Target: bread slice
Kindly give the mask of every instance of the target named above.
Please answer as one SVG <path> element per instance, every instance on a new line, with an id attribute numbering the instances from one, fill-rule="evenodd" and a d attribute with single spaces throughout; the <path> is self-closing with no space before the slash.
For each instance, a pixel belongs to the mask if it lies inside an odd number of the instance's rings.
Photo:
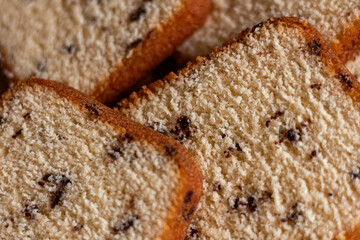
<path id="1" fill-rule="evenodd" d="M 360 85 L 335 55 L 319 33 L 305 20 L 294 18 L 282 18 L 270 20 L 242 33 L 238 38 L 231 40 L 221 48 L 217 48 L 206 58 L 201 58 L 175 74 L 171 74 L 164 80 L 155 83 L 119 103 L 119 111 L 128 117 L 176 139 L 190 149 L 200 162 L 204 178 L 203 195 L 188 234 L 188 239 L 329 239 L 342 236 L 346 239 L 360 239 L 359 217 L 360 211 Z"/>
<path id="2" fill-rule="evenodd" d="M 360 55 L 356 57 L 354 61 L 349 61 L 347 64 L 347 66 L 351 73 L 353 73 L 356 78 L 360 81 Z"/>
<path id="3" fill-rule="evenodd" d="M 360 48 L 360 1 L 356 0 L 256 0 L 212 0 L 213 8 L 211 13 L 208 18 L 204 27 L 198 31 L 178 49 L 177 59 L 181 62 L 194 59 L 197 56 L 206 56 L 214 46 L 219 46 L 225 41 L 235 36 L 244 29 L 249 28 L 258 23 L 266 20 L 272 17 L 279 17 L 294 16 L 307 18 L 326 38 L 329 41 L 343 61 L 351 59 Z"/>
<path id="4" fill-rule="evenodd" d="M 79 0 L 53 1 L 0 0 L 1 11 L 0 22 L 0 46 L 2 66 L 9 80 L 15 82 L 34 76 L 59 81 L 93 96 L 104 102 L 109 103 L 115 100 L 120 93 L 126 90 L 164 59 L 196 29 L 202 25 L 211 5 L 209 0 L 106 0 L 91 0 L 83 1 Z"/>
<path id="5" fill-rule="evenodd" d="M 201 193 L 201 174 L 199 166 L 188 151 L 175 141 L 120 116 L 110 109 L 94 101 L 72 89 L 63 87 L 60 83 L 34 79 L 20 83 L 4 94 L 0 104 L 0 239 L 179 239 L 183 239 Z"/>

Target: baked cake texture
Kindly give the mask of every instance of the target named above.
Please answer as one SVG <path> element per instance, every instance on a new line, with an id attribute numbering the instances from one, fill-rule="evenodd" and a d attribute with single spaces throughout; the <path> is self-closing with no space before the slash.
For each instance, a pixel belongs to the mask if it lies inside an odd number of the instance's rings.
<path id="1" fill-rule="evenodd" d="M 200 58 L 175 74 L 171 74 L 162 81 L 158 81 L 119 103 L 119 111 L 126 116 L 178 140 L 191 151 L 200 162 L 204 178 L 203 195 L 186 239 L 335 239 L 360 239 L 359 219 L 360 211 L 360 84 L 343 65 L 320 34 L 305 19 L 291 18 L 282 18 L 270 20 L 240 34 L 238 38 L 231 40 L 221 48 L 215 48 L 207 58 Z"/>
<path id="2" fill-rule="evenodd" d="M 0 22 L 0 51 L 2 55 L 0 61 L 8 80 L 15 82 L 34 76 L 59 81 L 93 96 L 106 103 L 114 101 L 119 94 L 126 90 L 164 59 L 196 29 L 202 25 L 210 8 L 210 0 L 106 0 L 55 0 L 51 1 L 41 0 L 32 1 L 26 0 L 0 0 L 1 11 Z"/>
<path id="3" fill-rule="evenodd" d="M 355 60 L 351 61 L 348 62 L 347 65 L 348 68 L 359 81 L 360 81 L 360 55 L 356 57 Z"/>
<path id="4" fill-rule="evenodd" d="M 178 59 L 182 62 L 193 59 L 197 56 L 206 56 L 214 46 L 220 46 L 225 41 L 235 36 L 244 29 L 249 28 L 260 22 L 265 21 L 272 17 L 304 17 L 319 30 L 332 45 L 344 62 L 350 59 L 360 50 L 360 1 L 356 0 L 252 0 L 212 0 L 213 8 L 203 28 L 198 31 L 181 46 L 178 49 Z"/>
<path id="5" fill-rule="evenodd" d="M 201 175 L 199 166 L 186 149 L 175 141 L 116 114 L 110 109 L 69 88 L 65 88 L 59 83 L 34 79 L 29 81 L 22 81 L 6 93 L 0 103 L 0 239 L 184 239 L 187 228 L 201 194 Z"/>

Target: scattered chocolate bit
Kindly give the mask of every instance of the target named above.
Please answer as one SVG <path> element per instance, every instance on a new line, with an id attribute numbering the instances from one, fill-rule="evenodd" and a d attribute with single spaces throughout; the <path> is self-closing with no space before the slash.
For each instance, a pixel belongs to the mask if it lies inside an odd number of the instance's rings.
<path id="1" fill-rule="evenodd" d="M 185 129 L 189 128 L 190 124 L 190 119 L 186 116 L 181 116 L 177 121 L 180 126 L 182 130 L 187 130 Z"/>
<path id="2" fill-rule="evenodd" d="M 25 217 L 32 219 L 36 218 L 35 217 L 35 214 L 40 213 L 40 212 L 36 204 L 30 204 L 32 205 L 27 204 L 25 205 L 25 209 L 24 211 Z"/>
<path id="3" fill-rule="evenodd" d="M 287 221 L 286 218 L 282 218 L 281 221 L 281 222 L 285 223 Z"/>
<path id="4" fill-rule="evenodd" d="M 72 182 L 64 176 L 63 177 L 58 185 L 56 190 L 54 194 L 51 197 L 51 205 L 50 203 L 51 208 L 55 208 L 60 202 L 63 195 L 65 191 L 65 188 L 67 184 L 72 184 Z"/>
<path id="5" fill-rule="evenodd" d="M 115 148 L 112 149 L 114 150 L 109 151 L 108 154 L 113 160 L 117 160 L 123 153 L 123 152 L 119 147 L 115 147 Z"/>
<path id="6" fill-rule="evenodd" d="M 77 50 L 77 49 L 74 45 L 70 44 L 68 45 L 64 45 L 63 47 L 67 54 L 68 53 L 69 55 L 73 55 L 72 56 L 76 54 Z"/>
<path id="7" fill-rule="evenodd" d="M 257 207 L 257 205 L 255 199 L 256 198 L 250 197 L 247 199 L 247 205 L 248 209 L 252 212 L 256 211 Z"/>
<path id="8" fill-rule="evenodd" d="M 242 186 L 241 185 L 237 185 L 237 187 L 241 192 L 242 190 Z"/>
<path id="9" fill-rule="evenodd" d="M 135 222 L 139 219 L 139 217 L 135 215 L 136 216 L 130 216 L 129 218 L 125 219 L 122 220 L 113 226 L 112 228 L 115 233 L 121 232 L 125 232 L 129 229 L 134 226 Z"/>
<path id="10" fill-rule="evenodd" d="M 213 191 L 221 191 L 222 189 L 222 187 L 219 182 L 215 182 L 213 185 Z"/>
<path id="11" fill-rule="evenodd" d="M 264 191 L 264 195 L 261 199 L 262 201 L 267 202 L 268 202 L 272 200 L 272 192 L 268 191 Z"/>
<path id="12" fill-rule="evenodd" d="M 177 150 L 176 149 L 173 145 L 165 144 L 165 147 L 164 145 L 166 153 L 170 156 L 175 156 L 177 154 Z"/>
<path id="13" fill-rule="evenodd" d="M 308 126 L 308 122 L 304 121 L 303 121 L 299 124 L 303 127 L 307 127 Z"/>
<path id="14" fill-rule="evenodd" d="M 231 209 L 235 210 L 238 209 L 238 208 L 240 204 L 240 200 L 238 197 L 236 198 L 235 199 L 231 205 L 230 204 Z"/>
<path id="15" fill-rule="evenodd" d="M 4 123 L 5 121 L 6 120 L 2 117 L 0 117 L 0 125 Z"/>
<path id="16" fill-rule="evenodd" d="M 267 128 L 268 126 L 269 128 L 271 121 L 271 120 L 267 120 L 265 124 Z"/>
<path id="17" fill-rule="evenodd" d="M 68 184 L 72 184 L 71 180 L 68 179 L 65 175 L 48 173 L 49 174 L 45 174 L 41 181 L 37 183 L 41 186 L 45 186 L 46 184 L 50 184 L 50 186 L 56 186 L 55 192 L 51 192 L 50 200 L 50 204 L 51 208 L 55 208 L 56 206 L 60 204 L 61 200 L 62 197 L 65 192 L 66 189 L 65 189 Z"/>
<path id="18" fill-rule="evenodd" d="M 83 225 L 78 224 L 74 226 L 74 230 L 76 231 L 80 231 L 83 227 Z"/>
<path id="19" fill-rule="evenodd" d="M 317 156 L 318 154 L 317 150 L 313 150 L 311 153 L 310 158 L 313 158 Z"/>
<path id="20" fill-rule="evenodd" d="M 187 237 L 186 235 L 185 240 L 197 239 L 199 237 L 199 233 L 198 230 L 191 226 L 188 231 L 187 233 Z"/>
<path id="21" fill-rule="evenodd" d="M 301 140 L 301 132 L 298 131 L 293 128 L 289 129 L 286 133 L 286 137 L 289 141 L 293 142 L 297 142 L 297 141 Z"/>
<path id="22" fill-rule="evenodd" d="M 143 40 L 139 38 L 139 39 L 134 40 L 133 42 L 129 44 L 126 50 L 126 52 L 127 52 L 136 47 L 141 43 L 143 42 Z"/>
<path id="23" fill-rule="evenodd" d="M 144 5 L 141 6 L 133 12 L 131 13 L 129 17 L 130 21 L 134 21 L 138 20 L 141 16 L 142 15 L 146 13 L 146 9 Z"/>
<path id="24" fill-rule="evenodd" d="M 7 228 L 9 227 L 9 223 L 5 223 L 4 227 Z"/>
<path id="25" fill-rule="evenodd" d="M 185 214 L 183 217 L 185 221 L 189 221 L 191 217 L 195 210 L 195 208 L 193 205 Z"/>
<path id="26" fill-rule="evenodd" d="M 223 152 L 227 155 L 225 155 L 226 158 L 230 158 L 232 155 L 230 150 L 225 151 Z"/>
<path id="27" fill-rule="evenodd" d="M 221 133 L 221 137 L 224 139 L 226 136 L 227 138 L 227 135 L 223 133 Z"/>
<path id="28" fill-rule="evenodd" d="M 36 67 L 39 72 L 45 72 L 46 70 L 46 64 L 42 62 L 38 62 Z"/>
<path id="29" fill-rule="evenodd" d="M 318 56 L 321 56 L 322 51 L 321 46 L 321 44 L 315 40 L 314 40 L 310 43 L 308 43 L 308 45 L 314 54 Z"/>
<path id="30" fill-rule="evenodd" d="M 30 113 L 27 113 L 22 117 L 26 120 L 30 119 L 31 116 Z"/>
<path id="31" fill-rule="evenodd" d="M 45 184 L 46 183 L 42 181 L 38 181 L 38 185 L 42 186 L 42 188 Z"/>
<path id="32" fill-rule="evenodd" d="M 360 179 L 360 167 L 359 167 L 355 168 L 355 169 L 351 171 L 351 180 Z"/>
<path id="33" fill-rule="evenodd" d="M 316 84 L 312 84 L 310 85 L 311 89 L 315 89 L 320 90 L 322 86 L 322 84 L 318 83 L 314 83 Z"/>
<path id="34" fill-rule="evenodd" d="M 174 138 L 182 143 L 185 142 L 186 139 L 190 137 L 192 133 L 196 130 L 196 127 L 191 127 L 191 120 L 186 116 L 180 116 L 182 117 L 178 118 L 177 123 L 174 129 L 169 132 L 177 136 Z"/>
<path id="35" fill-rule="evenodd" d="M 288 214 L 287 220 L 293 223 L 297 223 L 303 216 L 303 213 L 297 208 L 299 208 L 299 204 L 297 201 L 292 207 L 292 208 L 289 215 Z"/>
<path id="36" fill-rule="evenodd" d="M 352 78 L 347 75 L 341 72 L 340 74 L 336 75 L 336 78 L 342 81 L 346 84 L 348 88 L 352 88 L 353 86 L 353 84 L 351 80 L 351 79 Z"/>
<path id="37" fill-rule="evenodd" d="M 185 197 L 184 202 L 185 203 L 189 203 L 190 202 L 194 192 L 192 191 L 194 190 L 190 190 L 190 192 L 189 190 Z"/>
<path id="38" fill-rule="evenodd" d="M 243 151 L 239 143 L 235 143 L 235 147 L 237 151 L 239 151 L 243 152 Z"/>
<path id="39" fill-rule="evenodd" d="M 21 136 L 22 130 L 21 128 L 20 130 L 19 130 L 16 132 L 15 133 L 12 137 L 14 139 L 18 137 L 20 134 Z"/>
<path id="40" fill-rule="evenodd" d="M 328 195 L 329 197 L 333 197 L 333 193 L 331 192 L 329 192 Z"/>
<path id="41" fill-rule="evenodd" d="M 86 103 L 85 106 L 86 109 L 90 111 L 92 117 L 93 116 L 99 116 L 100 114 L 100 112 L 104 111 L 102 110 L 101 110 L 98 106 L 93 103 Z"/>
<path id="42" fill-rule="evenodd" d="M 129 141 L 129 142 L 133 141 L 134 138 L 129 134 L 127 132 L 124 136 L 125 140 Z"/>

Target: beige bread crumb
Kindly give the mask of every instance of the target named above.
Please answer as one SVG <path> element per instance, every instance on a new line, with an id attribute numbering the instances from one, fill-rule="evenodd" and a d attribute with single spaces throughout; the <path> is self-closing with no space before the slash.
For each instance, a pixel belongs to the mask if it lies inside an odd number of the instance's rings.
<path id="1" fill-rule="evenodd" d="M 0 22 L 0 65 L 9 80 L 15 82 L 34 76 L 59 81 L 93 96 L 104 102 L 115 101 L 119 94 L 132 86 L 151 69 L 172 53 L 177 46 L 196 29 L 201 26 L 209 10 L 209 0 L 125 0 L 121 1 L 115 0 L 55 0 L 51 1 L 39 0 L 35 1 L 21 0 L 0 0 L 1 11 Z"/>
<path id="2" fill-rule="evenodd" d="M 0 239 L 179 239 L 183 239 L 201 192 L 201 173 L 195 161 L 185 149 L 174 141 L 130 121 L 116 114 L 111 110 L 78 93 L 59 84 L 42 80 L 30 80 L 17 85 L 3 96 L 0 107 Z"/>
<path id="3" fill-rule="evenodd" d="M 206 56 L 214 46 L 219 46 L 225 41 L 235 36 L 244 29 L 249 28 L 258 23 L 266 20 L 272 17 L 303 17 L 307 19 L 339 50 L 339 55 L 343 55 L 345 61 L 360 49 L 360 1 L 356 0 L 263 0 L 212 0 L 213 8 L 203 28 L 199 30 L 178 49 L 177 59 L 182 62 L 193 59 L 197 56 Z M 351 24 L 354 24 L 354 29 L 348 29 Z"/>
<path id="4" fill-rule="evenodd" d="M 177 73 L 153 84 L 119 103 L 119 111 L 128 117 L 180 141 L 199 159 L 204 177 L 203 195 L 191 226 L 188 231 L 188 239 L 333 239 L 337 237 L 344 239 L 360 239 L 359 223 L 360 209 L 360 93 L 360 85 L 343 65 L 317 31 L 304 20 L 293 18 L 284 18 L 271 20 L 243 33 L 220 48 L 215 49 L 207 58 L 200 58 Z"/>

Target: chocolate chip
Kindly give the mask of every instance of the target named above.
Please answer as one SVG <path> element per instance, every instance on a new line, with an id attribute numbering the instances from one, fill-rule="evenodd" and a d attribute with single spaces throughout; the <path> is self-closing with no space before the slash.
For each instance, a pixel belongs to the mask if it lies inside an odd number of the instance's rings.
<path id="1" fill-rule="evenodd" d="M 125 232 L 130 229 L 130 228 L 134 226 L 135 222 L 139 219 L 138 216 L 134 215 L 136 216 L 130 216 L 129 218 L 125 219 L 122 220 L 113 226 L 112 228 L 115 233 L 124 232 Z"/>
<path id="2" fill-rule="evenodd" d="M 308 45 L 314 54 L 318 56 L 321 56 L 322 51 L 321 46 L 321 45 L 318 41 L 314 40 L 310 43 L 308 43 Z"/>
<path id="3" fill-rule="evenodd" d="M 281 221 L 281 222 L 285 223 L 287 221 L 286 218 L 282 218 Z"/>
<path id="4" fill-rule="evenodd" d="M 237 196 L 230 206 L 231 208 L 231 209 L 235 210 L 238 209 L 238 208 L 240 204 L 240 200 Z"/>
<path id="5" fill-rule="evenodd" d="M 272 192 L 268 191 L 264 191 L 264 195 L 261 199 L 262 201 L 267 202 L 268 202 L 272 200 Z"/>
<path id="6" fill-rule="evenodd" d="M 271 120 L 267 120 L 265 124 L 267 128 L 268 126 L 269 128 L 271 121 Z"/>
<path id="7" fill-rule="evenodd" d="M 74 226 L 74 230 L 76 231 L 80 231 L 83 227 L 83 225 L 78 224 Z"/>
<path id="8" fill-rule="evenodd" d="M 310 85 L 311 89 L 315 89 L 320 90 L 322 86 L 322 84 L 318 83 L 314 83 L 316 84 L 312 84 Z"/>
<path id="9" fill-rule="evenodd" d="M 127 132 L 124 136 L 125 140 L 129 141 L 129 142 L 133 141 L 134 138 L 129 134 Z"/>
<path id="10" fill-rule="evenodd" d="M 255 199 L 256 198 L 250 197 L 247 199 L 247 205 L 248 209 L 252 212 L 256 211 L 257 207 L 257 205 Z"/>
<path id="11" fill-rule="evenodd" d="M 350 77 L 344 73 L 339 73 L 341 74 L 336 75 L 336 78 L 340 80 L 345 83 L 348 88 L 352 88 L 353 86 L 353 84 L 351 80 L 351 77 Z"/>
<path id="12" fill-rule="evenodd" d="M 194 190 L 190 190 L 190 192 L 189 190 L 185 197 L 184 202 L 185 203 L 189 203 L 190 202 L 194 192 L 192 191 Z"/>
<path id="13" fill-rule="evenodd" d="M 308 122 L 304 121 L 303 121 L 299 124 L 303 127 L 307 127 L 308 126 Z"/>
<path id="14" fill-rule="evenodd" d="M 86 102 L 85 107 L 89 112 L 90 110 L 91 116 L 99 116 L 101 111 L 102 113 L 103 111 L 103 110 L 99 108 L 96 104 L 92 103 L 87 103 Z"/>
<path id="15" fill-rule="evenodd" d="M 181 142 L 182 143 L 188 138 L 189 138 L 196 128 L 197 127 L 191 127 L 191 120 L 186 116 L 182 116 L 178 118 L 176 125 L 174 129 L 170 130 L 170 133 L 174 134 L 175 136 L 176 134 L 175 139 Z"/>
<path id="16" fill-rule="evenodd" d="M 213 191 L 221 191 L 222 189 L 222 187 L 219 182 L 215 182 L 213 185 Z"/>
<path id="17" fill-rule="evenodd" d="M 146 13 L 146 9 L 144 5 L 141 6 L 133 12 L 131 13 L 129 17 L 130 21 L 135 21 L 139 19 L 142 15 Z"/>
<path id="18" fill-rule="evenodd" d="M 298 221 L 302 219 L 303 215 L 303 213 L 297 208 L 299 208 L 299 204 L 297 201 L 292 207 L 290 212 L 288 216 L 287 215 L 287 220 L 293 223 L 297 223 Z"/>
<path id="19" fill-rule="evenodd" d="M 141 43 L 143 42 L 143 40 L 139 38 L 140 39 L 137 39 L 130 43 L 127 48 L 126 51 L 127 52 L 136 47 Z"/>
<path id="20" fill-rule="evenodd" d="M 18 137 L 20 134 L 21 136 L 22 130 L 21 128 L 20 130 L 19 130 L 16 132 L 15 133 L 12 137 L 14 139 Z"/>
<path id="21" fill-rule="evenodd" d="M 45 72 L 46 70 L 46 64 L 43 62 L 38 62 L 36 67 L 39 72 Z"/>
<path id="22" fill-rule="evenodd" d="M 329 197 L 333 197 L 333 193 L 331 192 L 329 192 L 328 195 Z"/>
<path id="23" fill-rule="evenodd" d="M 317 156 L 318 154 L 317 150 L 313 150 L 311 153 L 310 158 L 313 158 Z"/>
<path id="24" fill-rule="evenodd" d="M 191 226 L 187 232 L 187 237 L 186 235 L 185 240 L 197 239 L 199 237 L 199 233 L 198 230 Z"/>
<path id="25" fill-rule="evenodd" d="M 182 130 L 185 130 L 189 128 L 190 124 L 190 119 L 186 116 L 181 116 L 177 121 L 177 122 L 180 126 Z"/>
<path id="26" fill-rule="evenodd" d="M 239 143 L 235 143 L 235 147 L 237 151 L 239 151 L 243 152 L 243 151 Z"/>
<path id="27" fill-rule="evenodd" d="M 51 197 L 51 205 L 50 203 L 51 208 L 55 208 L 60 202 L 62 197 L 65 192 L 65 188 L 67 184 L 72 184 L 72 182 L 64 176 L 63 177 L 58 185 L 56 190 Z"/>
<path id="28" fill-rule="evenodd" d="M 123 155 L 123 151 L 118 147 L 114 147 L 116 148 L 113 148 L 113 150 L 109 151 L 108 154 L 113 160 L 116 160 Z"/>
<path id="29" fill-rule="evenodd" d="M 301 134 L 298 132 L 293 128 L 289 129 L 286 133 L 286 136 L 288 140 L 292 142 L 296 142 L 300 140 L 301 138 Z"/>
<path id="30" fill-rule="evenodd" d="M 42 186 L 42 187 L 46 184 L 42 181 L 38 181 L 38 185 Z"/>
<path id="31" fill-rule="evenodd" d="M 176 149 L 173 145 L 167 144 L 164 145 L 166 153 L 170 156 L 175 156 L 177 154 L 177 150 Z"/>
<path id="32" fill-rule="evenodd" d="M 31 116 L 30 113 L 27 113 L 22 117 L 26 120 L 30 119 Z"/>
<path id="33" fill-rule="evenodd" d="M 183 214 L 183 217 L 185 221 L 189 221 L 191 217 L 195 210 L 195 208 L 193 205 L 185 214 L 184 216 Z"/>
<path id="34" fill-rule="evenodd" d="M 355 169 L 351 171 L 351 180 L 360 179 L 360 167 L 359 167 L 355 168 Z"/>
<path id="35" fill-rule="evenodd" d="M 34 219 L 36 214 L 40 212 L 36 204 L 27 204 L 25 205 L 25 209 L 24 211 L 25 217 L 32 219 Z"/>
<path id="36" fill-rule="evenodd" d="M 71 44 L 67 44 L 69 45 L 64 45 L 63 47 L 67 54 L 68 53 L 69 55 L 73 55 L 71 56 L 75 55 L 76 51 L 77 53 L 77 48 L 73 45 Z"/>
<path id="37" fill-rule="evenodd" d="M 5 121 L 6 120 L 2 117 L 0 117 L 0 125 L 4 123 Z"/>
<path id="38" fill-rule="evenodd" d="M 284 115 L 285 111 L 284 110 L 280 110 L 277 112 L 272 116 L 271 117 L 272 120 L 275 120 L 279 117 L 283 115 Z"/>

